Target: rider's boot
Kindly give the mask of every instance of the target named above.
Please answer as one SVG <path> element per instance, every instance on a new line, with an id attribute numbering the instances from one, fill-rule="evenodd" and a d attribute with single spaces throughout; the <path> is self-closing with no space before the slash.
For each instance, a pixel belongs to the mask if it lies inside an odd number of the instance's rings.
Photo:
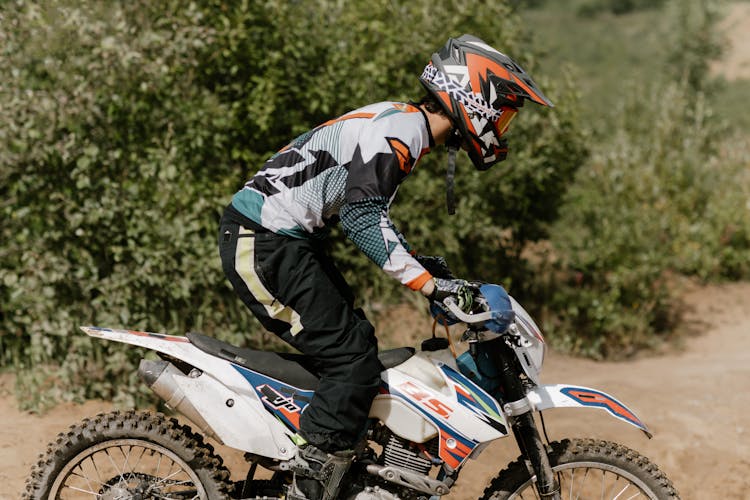
<path id="1" fill-rule="evenodd" d="M 355 453 L 351 450 L 347 450 L 327 453 L 309 444 L 300 447 L 295 461 L 293 481 L 287 493 L 287 500 L 333 500 L 337 498 L 343 478 L 350 467 Z"/>

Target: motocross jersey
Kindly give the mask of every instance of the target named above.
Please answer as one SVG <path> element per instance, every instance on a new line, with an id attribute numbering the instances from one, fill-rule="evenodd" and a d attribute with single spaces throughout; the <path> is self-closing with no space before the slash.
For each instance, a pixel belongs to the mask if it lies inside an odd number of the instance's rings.
<path id="1" fill-rule="evenodd" d="M 327 226 L 339 219 L 346 236 L 386 273 L 415 290 L 419 290 L 432 276 L 411 256 L 408 244 L 389 217 L 389 209 L 400 184 L 412 170 L 419 159 L 428 152 L 433 141 L 427 118 L 418 107 L 406 103 L 384 102 L 366 106 L 327 122 L 301 135 L 270 158 L 232 199 L 232 206 L 245 217 L 273 232 L 295 238 L 315 238 L 325 235 Z"/>

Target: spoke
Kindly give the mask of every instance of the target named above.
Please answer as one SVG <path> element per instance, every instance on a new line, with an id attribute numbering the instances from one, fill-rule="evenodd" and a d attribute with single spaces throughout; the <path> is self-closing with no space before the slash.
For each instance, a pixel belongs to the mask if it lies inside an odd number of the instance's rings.
<path id="1" fill-rule="evenodd" d="M 89 488 L 93 490 L 95 488 L 94 487 L 89 480 L 88 477 L 74 472 L 71 472 L 71 476 L 77 477 L 81 478 L 85 480 Z M 98 486 L 105 486 L 105 484 L 100 481 L 95 481 L 95 484 L 96 482 Z"/>
<path id="2" fill-rule="evenodd" d="M 632 496 L 631 496 L 624 500 L 631 500 L 633 499 L 641 496 L 641 492 L 639 491 Z"/>
<path id="3" fill-rule="evenodd" d="M 74 468 L 72 472 L 71 470 L 71 475 L 84 479 L 88 487 L 88 488 L 93 490 L 93 486 L 92 486 L 87 474 L 85 474 L 85 473 L 82 467 L 81 463 L 80 463 L 75 467 L 81 471 L 81 473 L 80 474 L 76 473 Z"/>
<path id="4" fill-rule="evenodd" d="M 89 494 L 95 497 L 99 496 L 98 495 L 98 492 L 90 491 L 79 488 L 72 486 L 68 486 L 69 489 L 87 494 Z"/>
<path id="5" fill-rule="evenodd" d="M 128 471 L 128 467 L 130 459 L 130 454 L 132 451 L 132 446 L 133 445 L 129 446 L 127 454 L 125 452 L 123 448 L 124 447 L 118 447 L 123 454 L 125 459 L 125 461 L 123 465 L 123 471 Z M 131 468 L 128 472 L 135 472 L 135 469 Z"/>
<path id="6" fill-rule="evenodd" d="M 569 499 L 573 500 L 572 499 L 573 497 L 574 477 L 575 471 L 576 469 L 575 468 L 571 468 L 570 471 L 571 471 L 570 488 Z"/>
<path id="7" fill-rule="evenodd" d="M 98 482 L 101 484 L 105 484 L 102 478 L 98 468 L 96 462 L 93 457 L 93 455 L 92 454 L 89 458 L 96 473 L 98 478 Z"/>
<path id="8" fill-rule="evenodd" d="M 583 491 L 584 487 L 590 468 L 586 468 L 584 473 L 583 480 L 582 479 L 580 490 Z M 580 496 L 580 492 L 577 496 L 576 494 L 576 499 L 574 500 L 579 500 Z M 571 499 L 572 500 L 572 496 Z"/>
<path id="9" fill-rule="evenodd" d="M 618 493 L 613 499 L 614 500 L 618 500 L 618 499 L 630 486 L 630 484 L 626 484 Z"/>
<path id="10" fill-rule="evenodd" d="M 164 477 L 165 478 L 158 478 L 157 476 L 158 481 L 155 482 L 153 486 L 158 485 L 169 481 L 170 478 L 175 476 L 184 471 L 180 467 L 180 469 L 169 475 Z M 177 484 L 184 483 L 184 481 L 173 481 L 169 483 L 172 484 Z M 189 482 L 192 484 L 192 481 Z"/>
<path id="11" fill-rule="evenodd" d="M 166 480 L 174 475 L 171 471 L 175 463 L 173 460 L 170 460 L 169 468 L 168 469 L 166 474 L 163 479 L 164 480 Z M 180 470 L 176 471 L 179 472 L 179 471 Z M 179 464 L 178 467 L 179 469 Z"/>
<path id="12" fill-rule="evenodd" d="M 104 451 L 110 462 L 123 483 L 126 483 L 125 479 L 123 475 L 122 471 L 120 471 L 115 463 L 113 458 L 110 454 L 108 449 L 105 449 Z"/>
<path id="13" fill-rule="evenodd" d="M 140 464 L 140 463 L 147 450 L 143 447 L 141 447 L 142 451 L 141 450 L 141 454 L 138 458 L 135 465 L 133 467 L 134 472 Z"/>
<path id="14" fill-rule="evenodd" d="M 605 496 L 605 489 L 606 475 L 606 471 L 603 470 L 602 473 L 602 478 L 601 495 L 601 499 L 604 500 Z"/>

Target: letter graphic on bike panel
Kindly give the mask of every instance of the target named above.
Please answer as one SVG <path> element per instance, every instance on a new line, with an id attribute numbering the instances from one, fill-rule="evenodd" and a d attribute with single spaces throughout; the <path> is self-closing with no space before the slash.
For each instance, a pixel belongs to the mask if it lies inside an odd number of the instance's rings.
<path id="1" fill-rule="evenodd" d="M 314 391 L 302 390 L 236 364 L 231 365 L 243 375 L 257 393 L 267 410 L 273 414 L 289 427 L 295 431 L 299 430 L 299 420 L 302 412 L 312 398 Z"/>
<path id="2" fill-rule="evenodd" d="M 421 403 L 425 407 L 443 418 L 448 419 L 453 411 L 453 409 L 436 398 L 431 397 L 430 394 L 422 390 L 412 383 L 410 382 L 406 382 L 397 387 L 402 391 Z"/>
<path id="3" fill-rule="evenodd" d="M 454 410 L 445 403 L 439 400 L 437 396 L 409 381 L 397 384 L 397 387 L 391 387 L 384 383 L 386 394 L 381 388 L 381 393 L 400 398 L 418 410 L 438 428 L 439 436 L 439 457 L 449 466 L 455 469 L 459 467 L 477 446 L 480 443 L 464 435 L 448 423 Z"/>

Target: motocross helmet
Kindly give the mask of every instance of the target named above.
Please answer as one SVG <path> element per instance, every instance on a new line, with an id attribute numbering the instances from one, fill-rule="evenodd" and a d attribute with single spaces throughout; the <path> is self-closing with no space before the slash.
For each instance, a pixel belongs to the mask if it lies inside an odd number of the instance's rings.
<path id="1" fill-rule="evenodd" d="M 479 38 L 469 35 L 464 35 L 456 39 L 451 38 L 438 52 L 433 54 L 420 79 L 425 89 L 435 97 L 453 123 L 462 145 L 477 169 L 486 170 L 506 157 L 507 149 L 501 138 L 526 98 L 544 106 L 553 106 L 525 71 L 509 57 L 489 46 Z"/>

